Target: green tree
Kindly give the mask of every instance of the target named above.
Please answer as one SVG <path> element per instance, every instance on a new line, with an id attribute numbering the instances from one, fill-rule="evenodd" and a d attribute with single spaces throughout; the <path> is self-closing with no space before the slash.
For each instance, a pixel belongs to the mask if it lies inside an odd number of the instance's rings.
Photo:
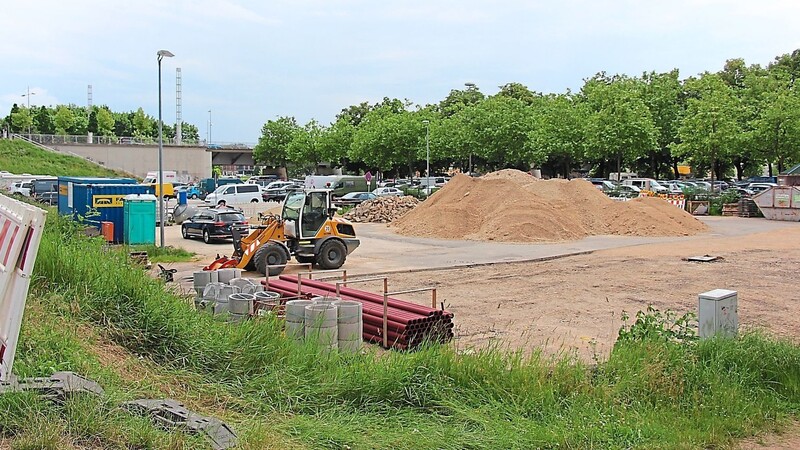
<path id="1" fill-rule="evenodd" d="M 343 164 L 343 160 L 347 157 L 351 148 L 356 127 L 348 117 L 341 117 L 329 127 L 325 128 L 319 139 L 318 143 L 320 152 L 330 159 L 331 162 L 338 165 Z"/>
<path id="2" fill-rule="evenodd" d="M 601 162 L 608 168 L 608 162 L 616 160 L 616 171 L 620 172 L 630 162 L 645 155 L 657 146 L 657 132 L 650 112 L 641 96 L 641 82 L 624 76 L 616 76 L 610 79 L 601 73 L 586 82 L 582 90 L 589 111 L 586 129 L 587 156 Z"/>
<path id="3" fill-rule="evenodd" d="M 508 83 L 500 87 L 500 90 L 497 95 L 514 98 L 522 102 L 528 106 L 532 106 L 540 95 L 532 92 L 524 85 L 520 83 Z"/>
<path id="4" fill-rule="evenodd" d="M 573 164 L 584 160 L 585 144 L 585 124 L 587 115 L 585 105 L 573 96 L 567 95 L 550 95 L 542 99 L 541 105 L 534 109 L 532 113 L 532 125 L 528 133 L 525 148 L 530 160 L 540 165 L 544 165 L 555 169 L 551 175 L 555 175 L 559 169 L 563 169 L 564 178 L 569 177 Z"/>
<path id="5" fill-rule="evenodd" d="M 662 175 L 678 177 L 678 159 L 673 157 L 671 148 L 679 142 L 678 130 L 685 107 L 685 97 L 683 93 L 683 86 L 679 78 L 679 72 L 677 68 L 669 72 L 663 73 L 650 72 L 643 75 L 642 98 L 650 112 L 657 133 L 656 138 L 657 145 L 647 153 L 644 159 L 646 169 L 645 174 L 661 179 Z"/>
<path id="6" fill-rule="evenodd" d="M 353 136 L 353 141 L 349 155 L 350 159 L 361 161 L 382 171 L 387 171 L 398 165 L 405 165 L 408 169 L 410 175 L 414 173 L 415 163 L 421 159 L 420 155 L 425 151 L 425 126 L 422 121 L 426 117 L 404 110 L 396 112 L 392 106 L 385 104 L 369 112 L 356 130 Z"/>
<path id="7" fill-rule="evenodd" d="M 181 124 L 182 138 L 184 142 L 199 142 L 199 132 L 197 126 L 193 124 L 185 122 Z"/>
<path id="8" fill-rule="evenodd" d="M 262 128 L 262 134 L 253 150 L 253 154 L 254 158 L 258 164 L 267 165 L 276 165 L 282 167 L 286 167 L 288 159 L 287 149 L 290 143 L 299 129 L 294 117 L 283 116 L 275 120 L 270 120 L 265 123 Z"/>
<path id="9" fill-rule="evenodd" d="M 676 153 L 679 157 L 691 159 L 693 167 L 702 168 L 711 168 L 713 180 L 722 178 L 726 161 L 730 161 L 730 151 L 739 147 L 741 128 L 737 118 L 740 114 L 738 100 L 731 88 L 719 74 L 704 73 L 700 78 L 687 81 L 686 85 L 692 96 L 688 99 L 686 115 L 679 129 L 680 143 L 675 146 Z"/>
<path id="10" fill-rule="evenodd" d="M 462 133 L 455 137 L 462 142 L 456 142 L 456 148 L 472 148 L 491 168 L 514 167 L 527 169 L 530 162 L 525 146 L 532 121 L 532 110 L 521 101 L 511 97 L 496 95 L 481 102 L 466 107 L 457 113 L 458 119 L 462 124 L 460 128 Z"/>
<path id="11" fill-rule="evenodd" d="M 445 117 L 450 117 L 468 106 L 474 105 L 479 103 L 485 99 L 485 95 L 473 84 L 462 90 L 451 90 L 447 97 L 439 103 L 438 108 L 439 112 Z"/>
<path id="12" fill-rule="evenodd" d="M 34 126 L 38 133 L 50 135 L 55 134 L 56 130 L 53 115 L 53 111 L 45 106 L 41 106 L 35 110 L 34 117 Z"/>
<path id="13" fill-rule="evenodd" d="M 19 106 L 15 112 L 12 107 L 11 118 L 11 132 L 22 133 L 27 133 L 31 130 L 33 123 L 33 118 L 30 110 L 24 106 Z"/>
<path id="14" fill-rule="evenodd" d="M 115 122 L 113 114 L 105 107 L 101 107 L 96 109 L 94 113 L 96 120 L 96 131 L 98 135 L 105 136 L 114 136 L 114 128 Z"/>
<path id="15" fill-rule="evenodd" d="M 153 137 L 154 120 L 144 112 L 143 108 L 139 107 L 133 114 L 131 121 L 133 126 L 133 134 L 135 137 L 142 138 Z"/>
<path id="16" fill-rule="evenodd" d="M 287 159 L 296 165 L 303 167 L 315 174 L 320 163 L 328 160 L 328 156 L 323 153 L 320 145 L 320 141 L 325 129 L 317 121 L 312 119 L 304 126 L 296 131 L 293 136 L 286 149 Z"/>
<path id="17" fill-rule="evenodd" d="M 73 126 L 75 121 L 75 117 L 71 109 L 64 105 L 59 105 L 56 109 L 54 120 L 56 127 L 56 134 L 62 135 L 66 135 Z"/>
<path id="18" fill-rule="evenodd" d="M 765 91 L 762 95 L 762 100 L 758 114 L 751 123 L 753 135 L 763 150 L 763 154 L 769 166 L 769 174 L 773 173 L 773 164 L 777 164 L 777 172 L 782 172 L 787 165 L 800 161 L 800 96 L 795 89 L 789 89 L 788 80 L 777 80 L 773 79 L 772 88 Z"/>

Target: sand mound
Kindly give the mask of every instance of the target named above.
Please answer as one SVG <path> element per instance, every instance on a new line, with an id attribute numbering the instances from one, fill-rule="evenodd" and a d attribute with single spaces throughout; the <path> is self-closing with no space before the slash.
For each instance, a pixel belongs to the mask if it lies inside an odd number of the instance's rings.
<path id="1" fill-rule="evenodd" d="M 573 240 L 592 235 L 670 236 L 692 235 L 706 230 L 706 226 L 694 217 L 661 199 L 645 198 L 616 203 L 585 180 L 540 180 L 518 170 L 500 170 L 477 179 L 459 174 L 426 201 L 394 222 L 395 230 L 405 235 L 451 239 L 490 240 L 509 242 L 539 242 Z"/>

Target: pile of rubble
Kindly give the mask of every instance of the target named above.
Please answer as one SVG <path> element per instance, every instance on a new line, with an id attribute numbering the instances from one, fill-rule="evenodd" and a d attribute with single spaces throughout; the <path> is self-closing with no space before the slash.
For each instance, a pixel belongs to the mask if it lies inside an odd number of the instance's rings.
<path id="1" fill-rule="evenodd" d="M 413 196 L 393 197 L 381 197 L 363 202 L 345 214 L 344 218 L 356 222 L 364 222 L 387 223 L 391 222 L 400 217 L 417 206 L 421 202 Z"/>

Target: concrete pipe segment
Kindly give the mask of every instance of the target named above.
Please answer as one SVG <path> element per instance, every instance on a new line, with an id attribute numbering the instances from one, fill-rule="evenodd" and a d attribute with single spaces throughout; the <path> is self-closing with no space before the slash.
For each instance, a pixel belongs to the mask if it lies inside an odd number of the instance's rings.
<path id="1" fill-rule="evenodd" d="M 286 336 L 298 342 L 302 342 L 304 340 L 305 332 L 305 308 L 313 303 L 311 300 L 291 300 L 286 302 L 285 326 Z"/>
<path id="2" fill-rule="evenodd" d="M 333 303 L 338 309 L 337 323 L 338 329 L 338 348 L 342 352 L 354 353 L 360 351 L 362 341 L 363 323 L 363 314 L 362 305 L 360 302 L 348 300 L 338 300 Z"/>
<path id="3" fill-rule="evenodd" d="M 218 274 L 218 281 L 222 283 L 230 283 L 233 279 L 240 278 L 243 270 L 236 268 L 226 268 L 224 269 L 219 269 L 216 271 Z"/>
<path id="4" fill-rule="evenodd" d="M 253 294 L 258 291 L 263 287 L 258 285 L 251 280 L 246 278 L 234 278 L 228 283 L 239 288 L 241 293 Z"/>
<path id="5" fill-rule="evenodd" d="M 240 315 L 249 315 L 253 313 L 253 306 L 255 299 L 255 295 L 248 293 L 235 293 L 228 296 L 228 307 L 231 314 Z"/>
<path id="6" fill-rule="evenodd" d="M 338 327 L 337 323 L 338 315 L 338 307 L 327 304 L 312 304 L 305 307 L 305 336 L 306 340 L 317 340 L 321 346 L 333 349 L 338 348 Z"/>
<path id="7" fill-rule="evenodd" d="M 198 296 L 202 296 L 205 288 L 209 283 L 216 282 L 218 281 L 218 279 L 216 271 L 197 271 L 193 273 L 193 286 Z"/>

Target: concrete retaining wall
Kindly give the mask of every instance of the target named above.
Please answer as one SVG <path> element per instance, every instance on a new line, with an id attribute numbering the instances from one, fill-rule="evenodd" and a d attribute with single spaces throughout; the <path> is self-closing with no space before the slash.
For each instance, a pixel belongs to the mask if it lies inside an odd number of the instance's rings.
<path id="1" fill-rule="evenodd" d="M 70 152 L 90 159 L 109 168 L 126 171 L 138 177 L 145 177 L 148 171 L 158 171 L 158 145 L 118 145 L 96 144 L 50 144 L 49 146 L 59 151 Z M 163 145 L 163 170 L 173 170 L 177 172 L 179 180 L 184 181 L 206 178 L 211 176 L 211 153 L 207 151 L 205 147 L 175 146 Z"/>

